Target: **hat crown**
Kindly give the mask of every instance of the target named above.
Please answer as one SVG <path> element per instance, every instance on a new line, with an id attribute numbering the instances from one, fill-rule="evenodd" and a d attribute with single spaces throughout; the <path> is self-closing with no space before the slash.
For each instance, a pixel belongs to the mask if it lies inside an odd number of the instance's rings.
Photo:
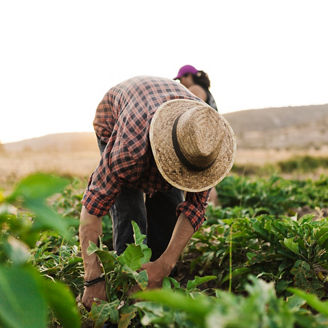
<path id="1" fill-rule="evenodd" d="M 224 135 L 223 129 L 221 129 L 221 121 L 217 112 L 213 109 L 209 107 L 197 107 L 187 111 L 181 115 L 178 119 L 176 130 L 177 142 L 181 152 L 187 161 L 196 169 L 205 169 L 211 166 L 219 154 L 222 140 Z"/>
<path id="2" fill-rule="evenodd" d="M 204 191 L 218 184 L 228 173 L 232 167 L 236 146 L 234 134 L 228 122 L 221 115 L 208 105 L 198 100 L 175 99 L 163 103 L 157 110 L 153 116 L 149 132 L 151 148 L 153 153 L 155 162 L 159 171 L 166 181 L 173 186 L 179 189 L 191 192 L 197 192 Z M 210 158 L 215 158 L 213 163 Z M 205 109 L 208 111 L 201 111 Z"/>

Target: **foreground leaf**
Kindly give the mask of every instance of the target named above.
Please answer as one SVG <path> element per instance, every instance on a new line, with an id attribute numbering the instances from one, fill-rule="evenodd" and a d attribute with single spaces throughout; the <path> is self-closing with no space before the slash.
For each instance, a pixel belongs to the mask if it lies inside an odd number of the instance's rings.
<path id="1" fill-rule="evenodd" d="M 64 328 L 80 328 L 80 318 L 78 310 L 73 295 L 67 286 L 59 282 L 54 282 L 50 280 L 44 280 L 43 285 L 43 292 L 50 308 L 54 311 L 56 317 Z"/>
<path id="2" fill-rule="evenodd" d="M 30 256 L 29 250 L 26 244 L 25 244 L 20 240 L 11 236 L 9 236 L 7 242 L 4 243 L 4 249 L 7 254 L 8 258 L 11 260 L 14 265 L 20 265 L 26 263 L 28 259 Z"/>
<path id="3" fill-rule="evenodd" d="M 10 268 L 6 267 L 0 267 L 0 318 L 5 327 L 16 328 L 45 328 L 47 324 L 47 305 L 43 293 L 41 289 L 42 279 L 34 269 L 29 267 L 14 267 Z"/>
<path id="4" fill-rule="evenodd" d="M 35 218 L 35 222 L 38 228 L 45 229 L 50 229 L 61 234 L 64 238 L 69 239 L 71 235 L 68 228 L 69 228 L 68 220 L 65 219 L 50 208 L 46 204 L 39 200 L 32 199 L 28 199 L 24 202 L 24 206 L 31 210 L 31 211 L 35 213 L 36 217 Z"/>
<path id="5" fill-rule="evenodd" d="M 30 199 L 45 199 L 54 194 L 62 191 L 69 182 L 67 179 L 62 178 L 52 175 L 40 173 L 30 175 L 19 182 L 14 191 L 6 200 L 16 200 L 17 198 Z"/>
<path id="6" fill-rule="evenodd" d="M 296 295 L 302 298 L 313 308 L 322 314 L 328 317 L 328 301 L 323 302 L 319 300 L 317 296 L 316 295 L 307 293 L 299 289 L 295 288 L 289 288 L 288 290 L 295 294 Z"/>
<path id="7" fill-rule="evenodd" d="M 203 324 L 206 316 L 212 309 L 213 305 L 209 297 L 203 295 L 199 295 L 193 299 L 188 296 L 183 294 L 179 292 L 175 292 L 169 289 L 163 289 L 159 290 L 144 291 L 136 293 L 133 297 L 139 299 L 147 300 L 148 301 L 152 301 L 158 304 L 166 305 L 174 310 L 183 311 L 189 314 L 190 318 L 196 323 Z"/>

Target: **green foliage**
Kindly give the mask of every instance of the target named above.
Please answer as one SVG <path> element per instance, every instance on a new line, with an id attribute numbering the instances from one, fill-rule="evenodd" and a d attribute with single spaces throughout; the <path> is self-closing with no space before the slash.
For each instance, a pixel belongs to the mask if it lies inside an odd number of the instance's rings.
<path id="1" fill-rule="evenodd" d="M 94 323 L 94 327 L 97 328 L 103 327 L 104 323 L 110 318 L 112 322 L 117 323 L 119 319 L 119 313 L 118 309 L 117 309 L 120 303 L 120 302 L 117 298 L 117 300 L 110 302 L 106 302 L 102 301 L 99 305 L 94 304 L 93 303 L 90 315 L 91 313 L 91 318 L 93 319 Z"/>
<path id="2" fill-rule="evenodd" d="M 164 327 L 167 322 L 167 315 L 172 318 L 183 318 L 184 323 L 191 322 L 192 324 L 185 325 L 182 323 L 181 327 L 218 328 L 229 328 L 234 327 L 238 328 L 261 327 L 265 328 L 276 327 L 292 328 L 296 323 L 301 325 L 302 320 L 307 319 L 312 325 L 312 327 L 322 327 L 317 319 L 310 316 L 310 312 L 301 309 L 303 302 L 294 298 L 290 302 L 286 302 L 282 299 L 277 298 L 273 283 L 267 283 L 263 280 L 250 276 L 249 278 L 251 283 L 246 284 L 245 289 L 248 293 L 248 297 L 233 295 L 233 294 L 218 290 L 215 297 L 211 297 L 200 293 L 196 295 L 191 296 L 187 293 L 166 289 L 140 292 L 135 295 L 136 298 L 150 301 L 135 305 L 144 311 L 142 322 L 145 326 L 155 322 L 159 327 Z M 166 315 L 162 315 L 166 308 L 171 311 L 166 310 Z"/>
<path id="3" fill-rule="evenodd" d="M 99 305 L 93 304 L 91 311 L 91 317 L 95 322 L 97 327 L 102 325 L 105 321 L 109 320 L 113 323 L 123 324 L 123 322 L 128 323 L 128 316 L 131 320 L 134 316 L 130 310 L 132 303 L 129 297 L 132 288 L 136 285 L 142 290 L 146 289 L 148 282 L 148 277 L 145 270 L 140 271 L 143 264 L 149 262 L 151 255 L 151 250 L 143 242 L 146 236 L 141 233 L 137 224 L 132 221 L 135 243 L 129 245 L 123 253 L 119 256 L 113 251 L 104 250 L 101 244 L 99 248 L 91 241 L 88 250 L 88 254 L 97 254 L 103 266 L 106 280 L 106 291 L 108 302 L 103 302 Z"/>
<path id="4" fill-rule="evenodd" d="M 56 279 L 68 284 L 73 292 L 76 297 L 83 288 L 83 268 L 82 259 L 79 252 L 77 235 L 72 237 L 70 240 L 65 240 L 59 235 L 48 232 L 43 232 L 37 243 L 37 246 L 31 249 L 31 263 L 36 266 L 43 275 L 52 279 Z"/>
<path id="5" fill-rule="evenodd" d="M 288 160 L 284 161 L 278 161 L 277 165 L 281 172 L 288 173 L 295 171 L 306 172 L 312 171 L 320 167 L 324 168 L 328 168 L 328 157 L 313 157 L 309 156 L 305 155 L 307 156 L 296 156 Z"/>
<path id="6" fill-rule="evenodd" d="M 252 218 L 244 218 L 226 219 L 217 224 L 206 226 L 194 234 L 185 254 L 184 263 L 194 271 L 204 274 L 214 274 L 218 276 L 216 283 L 213 287 L 224 287 L 229 278 L 229 241 L 230 231 L 232 231 L 232 273 L 233 287 L 235 291 L 242 291 L 248 272 L 276 282 L 278 295 L 286 295 L 286 288 L 291 285 L 302 288 L 322 296 L 326 294 L 326 280 L 328 265 L 328 255 L 325 247 L 327 240 L 325 235 L 328 225 L 328 220 L 313 221 L 311 216 L 305 216 L 298 220 L 294 218 L 284 217 L 277 218 L 267 215 L 263 215 Z M 191 258 L 186 254 L 194 254 Z"/>
<path id="7" fill-rule="evenodd" d="M 306 155 L 304 156 L 295 156 L 283 161 L 280 161 L 276 163 L 269 163 L 261 166 L 254 164 L 235 164 L 232 169 L 232 173 L 233 172 L 240 175 L 250 175 L 265 176 L 269 176 L 273 174 L 289 173 L 305 173 L 312 172 L 320 168 L 328 169 L 328 157 L 314 157 Z"/>
<path id="8" fill-rule="evenodd" d="M 48 280 L 42 279 L 42 292 L 46 300 L 48 305 L 52 310 L 59 321 L 63 327 L 69 327 L 76 328 L 80 327 L 80 318 L 78 310 L 76 305 L 75 300 L 71 292 L 67 286 L 59 282 L 53 282 L 52 280 Z"/>
<path id="9" fill-rule="evenodd" d="M 188 281 L 186 288 L 186 291 L 190 292 L 194 290 L 194 289 L 200 285 L 201 285 L 212 280 L 217 279 L 217 277 L 215 276 L 209 276 L 199 277 L 197 275 L 193 281 Z"/>
<path id="10" fill-rule="evenodd" d="M 90 245 L 89 252 L 97 254 L 102 263 L 106 278 L 108 301 L 93 304 L 91 312 L 83 317 L 84 324 L 91 319 L 97 328 L 108 320 L 122 328 L 146 326 L 155 327 L 273 327 L 327 327 L 326 299 L 328 279 L 328 219 L 323 217 L 328 203 L 328 177 L 323 176 L 316 180 L 295 181 L 273 176 L 267 179 L 229 176 L 217 186 L 221 206 L 207 209 L 207 220 L 201 229 L 195 233 L 182 259 L 177 265 L 177 276 L 164 278 L 162 291 L 146 291 L 145 297 L 138 295 L 138 300 L 131 299 L 130 293 L 136 286 L 144 292 L 149 281 L 146 272 L 141 270 L 142 265 L 150 260 L 151 251 L 144 242 L 144 237 L 134 222 L 135 243 L 128 246 L 125 252 L 119 256 L 111 250 L 112 230 L 110 217 L 106 215 L 103 221 L 104 235 L 98 248 L 94 243 Z M 20 182 L 12 194 L 6 198 L 0 194 L 0 294 L 9 296 L 4 298 L 0 297 L 0 327 L 46 327 L 79 327 L 79 318 L 74 298 L 83 292 L 83 269 L 78 240 L 78 220 L 85 183 L 75 179 L 70 180 L 38 174 L 29 177 Z M 320 216 L 299 215 L 303 206 L 324 213 Z M 232 293 L 227 291 L 230 283 Z"/>
<path id="11" fill-rule="evenodd" d="M 243 177 L 229 176 L 221 182 L 217 188 L 218 196 L 223 207 L 230 207 L 239 206 L 245 208 L 260 208 L 264 210 L 269 214 L 282 214 L 286 209 L 297 206 L 293 196 L 293 188 L 290 188 L 289 183 L 281 178 L 274 176 L 268 179 L 257 179 L 255 182 L 248 178 Z M 286 182 L 289 185 L 286 188 Z"/>
<path id="12" fill-rule="evenodd" d="M 80 327 L 80 317 L 71 291 L 61 283 L 46 279 L 30 265 L 31 253 L 30 247 L 36 247 L 41 232 L 46 234 L 50 228 L 52 233 L 69 237 L 72 220 L 64 219 L 49 207 L 46 202 L 47 198 L 53 194 L 61 191 L 68 182 L 64 179 L 49 175 L 35 174 L 23 179 L 17 186 L 11 195 L 6 198 L 2 197 L 0 201 L 0 226 L 1 230 L 0 239 L 0 319 L 1 327 L 7 328 L 34 327 L 47 327 L 49 309 L 53 312 L 63 327 Z"/>
<path id="13" fill-rule="evenodd" d="M 13 204 L 21 202 L 24 207 L 32 211 L 35 215 L 33 225 L 33 229 L 40 230 L 44 230 L 49 229 L 58 232 L 66 238 L 70 238 L 69 227 L 70 224 L 74 224 L 74 221 L 65 220 L 58 214 L 48 206 L 46 204 L 46 199 L 53 194 L 58 192 L 64 188 L 67 184 L 69 182 L 65 179 L 49 175 L 41 174 L 35 174 L 29 176 L 21 181 L 10 196 L 9 195 L 6 201 Z"/>
<path id="14" fill-rule="evenodd" d="M 36 328 L 42 328 L 46 327 L 47 319 L 47 304 L 40 285 L 41 280 L 39 275 L 30 267 L 8 267 L 0 266 L 0 319 L 4 327 L 19 328 L 17 327 Z"/>
<path id="15" fill-rule="evenodd" d="M 55 195 L 52 200 L 52 208 L 58 213 L 62 216 L 66 218 L 72 217 L 79 218 L 81 213 L 83 193 L 85 189 L 87 182 L 86 180 L 81 180 L 74 178 L 65 188 L 62 192 Z M 111 219 L 109 215 L 105 215 L 102 219 L 103 232 L 102 241 L 108 248 L 108 249 L 112 249 L 112 223 Z M 74 229 L 71 227 L 72 236 L 76 236 L 78 234 L 77 227 Z M 77 239 L 74 243 L 77 244 Z"/>
<path id="16" fill-rule="evenodd" d="M 319 207 L 321 208 L 328 207 L 328 177 L 322 176 L 317 181 L 309 180 L 304 181 L 296 180 L 287 180 L 277 176 L 273 176 L 267 179 L 259 178 L 255 180 L 249 177 L 227 176 L 217 187 L 218 196 L 221 204 L 225 211 L 229 209 L 231 210 L 239 209 L 254 215 L 265 214 L 281 215 L 292 209 L 306 205 L 312 208 Z"/>
<path id="17" fill-rule="evenodd" d="M 312 307 L 319 312 L 327 317 L 327 321 L 328 319 L 328 301 L 323 302 L 319 300 L 317 296 L 309 293 L 307 293 L 299 289 L 293 288 L 289 288 L 289 291 L 293 292 L 296 295 L 303 299 Z"/>
<path id="18" fill-rule="evenodd" d="M 40 173 L 36 174 L 30 175 L 20 181 L 11 195 L 6 200 L 11 201 L 21 199 L 24 201 L 29 200 L 38 200 L 41 202 L 46 199 L 50 196 L 61 191 L 68 184 L 68 180 L 58 177 L 50 175 Z"/>

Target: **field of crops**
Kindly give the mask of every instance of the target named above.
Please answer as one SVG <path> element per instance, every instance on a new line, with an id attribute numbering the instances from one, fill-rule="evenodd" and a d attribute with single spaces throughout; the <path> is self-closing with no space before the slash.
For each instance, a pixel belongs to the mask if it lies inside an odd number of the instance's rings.
<path id="1" fill-rule="evenodd" d="M 103 220 L 103 236 L 99 245 L 91 244 L 88 252 L 98 254 L 106 275 L 108 301 L 93 306 L 90 312 L 86 311 L 79 301 L 83 287 L 83 268 L 77 235 L 82 194 L 86 182 L 76 179 L 68 179 L 42 174 L 34 174 L 20 181 L 10 193 L 0 192 L 0 327 L 8 328 L 81 327 L 103 327 L 105 320 L 122 327 L 186 327 L 251 328 L 328 327 L 328 211 L 328 176 L 322 176 L 314 180 L 293 180 L 274 175 L 267 177 L 250 177 L 234 174 L 223 180 L 217 188 L 220 203 L 220 207 L 208 207 L 206 223 L 195 234 L 170 277 L 165 279 L 161 290 L 146 291 L 147 273 L 139 270 L 142 265 L 150 260 L 150 249 L 143 243 L 144 237 L 134 223 L 135 244 L 129 245 L 125 252 L 118 257 L 111 249 L 112 240 L 111 221 L 107 215 Z M 141 291 L 131 296 L 130 290 L 136 284 Z"/>

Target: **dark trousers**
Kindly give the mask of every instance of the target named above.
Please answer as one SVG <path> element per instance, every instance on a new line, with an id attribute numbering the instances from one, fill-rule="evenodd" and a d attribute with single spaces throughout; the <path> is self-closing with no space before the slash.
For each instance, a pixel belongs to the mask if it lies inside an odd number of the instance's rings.
<path id="1" fill-rule="evenodd" d="M 151 261 L 156 260 L 165 250 L 169 242 L 177 220 L 176 213 L 176 206 L 183 201 L 183 191 L 173 188 L 164 192 L 156 192 L 150 197 L 146 196 L 145 201 L 143 192 L 141 190 L 129 188 L 123 186 L 110 211 L 113 224 L 113 246 L 118 255 L 122 253 L 125 249 L 127 244 L 134 242 L 131 221 L 134 220 L 138 225 L 142 233 L 147 236 L 147 245 L 152 251 Z M 101 154 L 106 146 L 106 145 L 98 139 L 98 143 Z"/>

